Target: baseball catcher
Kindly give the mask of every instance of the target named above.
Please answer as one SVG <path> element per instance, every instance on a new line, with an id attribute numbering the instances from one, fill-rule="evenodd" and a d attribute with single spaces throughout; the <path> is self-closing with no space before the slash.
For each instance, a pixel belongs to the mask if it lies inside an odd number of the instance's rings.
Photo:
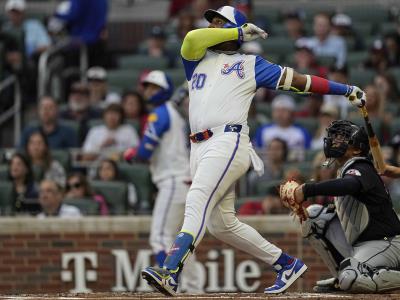
<path id="1" fill-rule="evenodd" d="M 303 235 L 310 243 L 322 258 L 333 276 L 331 279 L 318 281 L 314 290 L 321 292 L 340 290 L 358 293 L 369 293 L 386 291 L 400 288 L 400 222 L 392 206 L 391 198 L 381 178 L 368 158 L 369 150 L 368 138 L 364 129 L 348 121 L 340 120 L 331 123 L 327 130 L 327 136 L 324 141 L 324 150 L 327 160 L 326 164 L 336 163 L 340 166 L 337 179 L 300 185 L 293 181 L 286 182 L 280 189 L 281 197 L 285 205 L 289 207 L 301 218 Z M 334 205 L 324 206 L 314 204 L 303 210 L 301 204 L 305 199 L 319 195 L 335 196 Z"/>

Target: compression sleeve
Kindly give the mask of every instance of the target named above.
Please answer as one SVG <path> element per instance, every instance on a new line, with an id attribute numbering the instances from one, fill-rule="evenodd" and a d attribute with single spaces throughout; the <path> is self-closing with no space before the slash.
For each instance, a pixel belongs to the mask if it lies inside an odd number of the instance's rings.
<path id="1" fill-rule="evenodd" d="M 196 61 L 201 59 L 205 54 L 208 48 L 223 42 L 239 39 L 239 31 L 242 29 L 234 28 L 203 28 L 190 31 L 185 37 L 181 49 L 181 55 L 183 59 L 187 60 Z"/>
<path id="2" fill-rule="evenodd" d="M 355 177 L 351 176 L 346 176 L 343 178 L 329 180 L 317 183 L 306 183 L 303 188 L 304 197 L 306 198 L 320 195 L 323 196 L 338 196 L 351 195 L 355 195 L 360 192 L 362 188 L 361 184 Z"/>

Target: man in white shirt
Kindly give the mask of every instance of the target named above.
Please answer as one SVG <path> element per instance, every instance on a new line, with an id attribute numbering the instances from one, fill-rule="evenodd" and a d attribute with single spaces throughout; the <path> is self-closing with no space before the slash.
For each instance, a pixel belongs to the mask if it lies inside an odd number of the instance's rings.
<path id="1" fill-rule="evenodd" d="M 122 107 L 118 104 L 110 104 L 105 110 L 103 116 L 105 125 L 99 125 L 91 128 L 86 138 L 83 146 L 84 158 L 86 160 L 91 160 L 97 158 L 99 154 L 106 155 L 111 155 L 113 154 L 118 155 L 123 152 L 126 148 L 135 147 L 139 144 L 139 138 L 137 133 L 131 125 L 123 124 L 123 112 Z"/>
<path id="2" fill-rule="evenodd" d="M 82 215 L 80 211 L 77 207 L 65 204 L 62 203 L 64 195 L 62 188 L 55 181 L 46 179 L 41 182 L 39 192 L 39 202 L 42 208 L 42 212 L 37 215 L 38 218 L 43 219 L 50 216 L 64 218 L 72 218 L 81 217 Z"/>

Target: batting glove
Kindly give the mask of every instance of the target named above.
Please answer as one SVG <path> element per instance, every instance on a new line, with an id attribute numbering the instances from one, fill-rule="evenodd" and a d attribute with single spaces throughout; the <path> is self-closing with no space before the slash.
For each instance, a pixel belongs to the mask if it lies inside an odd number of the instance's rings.
<path id="1" fill-rule="evenodd" d="M 358 87 L 356 86 L 350 86 L 350 87 L 347 97 L 351 104 L 360 108 L 364 107 L 366 103 L 366 96 L 365 92 Z"/>
<path id="2" fill-rule="evenodd" d="M 251 23 L 247 23 L 243 25 L 242 25 L 239 31 L 239 35 L 241 40 L 245 42 L 255 40 L 259 38 L 266 39 L 268 35 L 265 31 L 255 25 Z"/>
<path id="3" fill-rule="evenodd" d="M 135 157 L 137 153 L 137 148 L 128 148 L 128 149 L 124 151 L 123 156 L 124 160 L 128 162 L 132 162 L 132 161 Z"/>

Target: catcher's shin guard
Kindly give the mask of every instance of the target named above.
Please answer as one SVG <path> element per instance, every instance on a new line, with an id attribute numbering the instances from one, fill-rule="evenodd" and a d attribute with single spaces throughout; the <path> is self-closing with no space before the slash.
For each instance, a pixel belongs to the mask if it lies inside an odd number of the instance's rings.
<path id="1" fill-rule="evenodd" d="M 378 286 L 376 282 L 373 277 L 373 270 L 365 264 L 360 263 L 359 261 L 354 258 L 350 257 L 342 261 L 340 265 L 339 274 L 339 283 L 340 289 L 346 291 L 356 293 L 372 293 L 378 291 Z"/>
<path id="2" fill-rule="evenodd" d="M 377 291 L 380 292 L 393 290 L 400 289 L 400 271 L 387 268 L 381 268 L 376 270 L 375 270 L 374 274 L 372 278 L 375 283 L 376 281 L 377 287 Z"/>
<path id="3" fill-rule="evenodd" d="M 317 252 L 321 257 L 331 272 L 332 276 L 337 277 L 339 268 L 339 263 L 343 258 L 333 245 L 329 241 L 325 236 L 325 234 L 329 224 L 336 215 L 334 209 L 330 207 L 325 207 L 316 203 L 315 205 L 310 205 L 307 209 L 309 217 L 307 220 L 302 223 L 302 229 L 303 237 L 308 239 L 310 243 Z"/>
<path id="4" fill-rule="evenodd" d="M 177 236 L 174 243 L 171 248 L 167 255 L 167 257 L 164 262 L 164 268 L 168 269 L 172 273 L 180 273 L 182 269 L 184 262 L 190 253 L 194 251 L 194 247 L 193 243 L 194 239 L 193 235 L 187 232 L 180 232 Z"/>

